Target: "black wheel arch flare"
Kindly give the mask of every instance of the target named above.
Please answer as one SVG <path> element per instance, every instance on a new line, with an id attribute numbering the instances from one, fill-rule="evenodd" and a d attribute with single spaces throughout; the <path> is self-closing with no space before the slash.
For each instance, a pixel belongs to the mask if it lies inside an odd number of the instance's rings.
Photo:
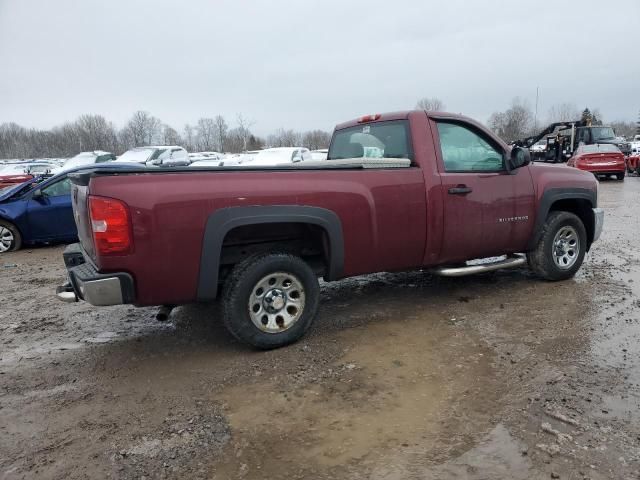
<path id="1" fill-rule="evenodd" d="M 535 224 L 533 234 L 528 246 L 529 250 L 533 249 L 540 239 L 545 222 L 548 215 L 552 208 L 553 204 L 559 201 L 585 200 L 589 203 L 591 208 L 597 208 L 597 192 L 591 189 L 585 188 L 552 188 L 545 191 L 542 196 L 538 206 Z M 588 240 L 588 246 L 589 248 L 593 238 L 594 229 L 594 225 L 585 224 Z M 594 213 L 588 212 L 592 215 Z"/>
<path id="2" fill-rule="evenodd" d="M 344 258 L 344 241 L 341 221 L 336 213 L 324 208 L 308 206 L 284 205 L 273 206 L 263 206 L 229 207 L 220 209 L 209 215 L 206 222 L 202 245 L 198 283 L 197 296 L 198 301 L 204 302 L 214 300 L 217 296 L 221 254 L 224 240 L 227 234 L 235 228 L 242 226 L 273 223 L 303 223 L 316 225 L 324 229 L 327 234 L 329 245 L 329 254 L 326 280 L 335 280 L 341 278 L 343 274 Z"/>

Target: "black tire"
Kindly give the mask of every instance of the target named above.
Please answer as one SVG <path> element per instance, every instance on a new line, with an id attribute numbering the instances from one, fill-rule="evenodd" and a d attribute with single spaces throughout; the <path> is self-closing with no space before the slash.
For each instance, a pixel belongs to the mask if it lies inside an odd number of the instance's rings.
<path id="1" fill-rule="evenodd" d="M 619 181 L 623 181 L 625 177 L 625 173 L 623 172 L 621 173 L 617 173 L 616 175 L 616 179 Z"/>
<path id="2" fill-rule="evenodd" d="M 20 249 L 22 245 L 22 238 L 20 233 L 17 227 L 11 223 L 0 219 L 0 226 L 10 231 L 13 237 L 13 239 L 8 249 L 0 248 L 0 253 L 3 253 L 3 250 L 6 251 L 15 251 Z M 0 243 L 2 240 L 0 238 Z"/>
<path id="3" fill-rule="evenodd" d="M 533 272 L 540 277 L 549 281 L 557 281 L 572 278 L 581 266 L 586 252 L 587 242 L 586 228 L 578 216 L 572 213 L 561 211 L 554 211 L 549 214 L 542 229 L 542 234 L 535 248 L 527 254 L 529 265 Z M 561 268 L 554 260 L 554 240 L 559 232 L 565 227 L 570 227 L 577 235 L 578 239 L 577 252 L 574 263 L 567 267 Z"/>
<path id="4" fill-rule="evenodd" d="M 639 177 L 640 175 L 640 162 L 639 162 L 637 167 L 636 168 L 636 173 Z"/>
<path id="5" fill-rule="evenodd" d="M 269 349 L 278 348 L 293 343 L 302 337 L 311 325 L 317 313 L 319 301 L 319 286 L 317 276 L 305 261 L 298 257 L 287 253 L 267 253 L 250 257 L 234 266 L 225 283 L 223 295 L 223 317 L 226 328 L 240 341 L 260 349 Z M 249 309 L 251 300 L 256 301 L 254 317 L 262 315 L 261 322 L 269 315 L 284 322 L 283 317 L 274 312 L 266 311 L 267 306 L 265 302 L 268 295 L 275 291 L 286 292 L 277 282 L 272 289 L 266 285 L 260 297 L 256 297 L 256 292 L 260 291 L 259 282 L 272 275 L 279 278 L 288 274 L 292 276 L 294 285 L 301 287 L 298 298 L 302 297 L 304 303 L 300 311 L 289 303 L 294 298 L 295 290 L 284 294 L 285 304 L 280 310 L 284 313 L 291 308 L 295 309 L 296 317 L 288 327 L 282 327 L 281 323 L 277 323 L 278 328 L 286 328 L 282 331 L 266 331 L 255 324 Z M 270 323 L 271 327 L 265 324 L 264 329 L 273 328 L 275 324 Z M 288 320 L 291 315 L 284 315 Z M 280 283 L 285 284 L 286 279 Z"/>

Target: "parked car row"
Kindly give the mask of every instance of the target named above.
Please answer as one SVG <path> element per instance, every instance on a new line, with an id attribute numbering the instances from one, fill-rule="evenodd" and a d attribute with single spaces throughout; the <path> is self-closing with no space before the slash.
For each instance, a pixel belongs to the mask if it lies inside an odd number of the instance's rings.
<path id="1" fill-rule="evenodd" d="M 37 176 L 44 175 L 51 173 L 55 168 L 59 168 L 59 165 L 48 162 L 41 161 L 39 162 L 31 162 L 9 163 L 0 165 L 0 188 L 22 183 L 30 180 Z"/>
<path id="2" fill-rule="evenodd" d="M 187 166 L 198 168 L 245 165 L 250 166 L 274 166 L 301 162 L 319 158 L 306 148 L 298 147 L 272 148 L 240 154 L 223 154 L 216 152 L 201 152 L 190 154 L 181 146 L 147 146 L 130 149 L 118 158 L 111 152 L 99 151 L 82 152 L 66 161 L 16 161 L 0 164 L 0 253 L 18 249 L 24 244 L 74 241 L 78 237 L 72 211 L 69 174 L 99 165 L 108 169 L 127 168 L 153 169 L 159 167 Z M 326 151 L 319 153 L 326 160 Z"/>
<path id="3" fill-rule="evenodd" d="M 24 244 L 46 243 L 53 242 L 71 242 L 77 238 L 76 226 L 72 210 L 71 191 L 71 184 L 67 175 L 90 168 L 94 165 L 90 164 L 69 169 L 54 175 L 45 175 L 32 177 L 21 183 L 0 188 L 0 253 L 18 249 Z M 109 162 L 102 165 L 104 169 L 126 168 L 130 170 L 136 168 L 145 169 L 139 165 L 121 162 Z"/>

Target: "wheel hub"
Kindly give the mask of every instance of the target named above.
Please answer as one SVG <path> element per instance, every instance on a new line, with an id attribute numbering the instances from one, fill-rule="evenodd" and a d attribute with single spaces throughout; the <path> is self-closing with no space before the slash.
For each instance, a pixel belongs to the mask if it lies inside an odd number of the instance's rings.
<path id="1" fill-rule="evenodd" d="M 578 258 L 581 247 L 578 234 L 574 227 L 567 225 L 560 229 L 555 236 L 553 244 L 553 259 L 556 265 L 561 269 L 565 270 L 573 267 Z"/>
<path id="2" fill-rule="evenodd" d="M 5 252 L 10 250 L 13 244 L 14 240 L 14 236 L 12 232 L 7 228 L 0 226 L 0 252 Z"/>
<path id="3" fill-rule="evenodd" d="M 301 317 L 305 308 L 306 296 L 302 281 L 296 276 L 287 272 L 275 272 L 261 278 L 254 286 L 249 297 L 248 312 L 253 324 L 262 331 L 268 333 L 280 333 L 292 327 Z"/>
<path id="4" fill-rule="evenodd" d="M 264 296 L 263 305 L 264 309 L 270 313 L 276 313 L 280 311 L 285 306 L 286 302 L 286 294 L 280 289 L 275 288 L 268 291 Z"/>

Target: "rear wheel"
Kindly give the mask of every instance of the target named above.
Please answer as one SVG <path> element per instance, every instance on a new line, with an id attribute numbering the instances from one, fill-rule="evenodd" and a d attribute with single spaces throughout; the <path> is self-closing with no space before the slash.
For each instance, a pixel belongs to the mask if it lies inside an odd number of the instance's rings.
<path id="1" fill-rule="evenodd" d="M 271 253 L 253 256 L 236 265 L 227 279 L 223 295 L 224 322 L 228 330 L 237 338 L 243 342 L 260 349 L 271 349 L 281 347 L 294 342 L 301 338 L 311 325 L 317 312 L 319 300 L 319 285 L 316 275 L 306 262 L 297 256 L 284 253 Z"/>
<path id="2" fill-rule="evenodd" d="M 573 214 L 568 212 L 555 211 L 550 213 L 543 227 L 542 234 L 535 248 L 527 254 L 530 267 L 537 275 L 546 280 L 553 281 L 563 280 L 573 277 L 582 264 L 586 252 L 587 242 L 586 230 L 580 218 Z"/>
<path id="3" fill-rule="evenodd" d="M 0 253 L 17 250 L 21 248 L 22 242 L 21 234 L 16 227 L 12 224 L 3 220 L 0 220 Z"/>
<path id="4" fill-rule="evenodd" d="M 621 173 L 617 173 L 616 175 L 616 179 L 620 181 L 623 181 L 625 177 L 625 173 L 623 172 Z"/>

